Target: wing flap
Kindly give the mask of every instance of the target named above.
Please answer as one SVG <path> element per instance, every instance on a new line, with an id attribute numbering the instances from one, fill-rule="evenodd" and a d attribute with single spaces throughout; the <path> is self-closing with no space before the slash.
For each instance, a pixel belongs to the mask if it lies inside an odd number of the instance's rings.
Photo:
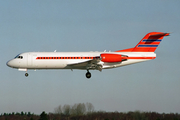
<path id="1" fill-rule="evenodd" d="M 79 65 L 84 64 L 89 64 L 87 63 L 93 60 L 86 60 L 84 61 L 76 61 L 66 64 L 69 66 Z"/>
<path id="2" fill-rule="evenodd" d="M 97 63 L 100 63 L 101 60 L 100 57 L 96 59 L 87 60 L 83 61 L 79 61 L 73 62 L 66 64 L 69 66 L 76 67 L 80 67 L 86 69 L 98 69 L 100 72 L 102 69 L 102 65 Z"/>

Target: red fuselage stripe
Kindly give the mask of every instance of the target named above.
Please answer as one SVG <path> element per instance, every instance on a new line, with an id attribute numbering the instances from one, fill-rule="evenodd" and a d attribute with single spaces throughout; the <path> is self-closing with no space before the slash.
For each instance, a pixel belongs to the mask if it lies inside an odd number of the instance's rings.
<path id="1" fill-rule="evenodd" d="M 127 57 L 127 59 L 155 59 L 157 57 Z"/>
<path id="2" fill-rule="evenodd" d="M 38 57 L 35 59 L 97 59 L 101 57 L 99 57 Z"/>
<path id="3" fill-rule="evenodd" d="M 44 60 L 53 59 L 98 59 L 101 57 L 38 57 L 35 59 L 40 60 L 44 59 L 42 60 L 46 59 Z M 154 59 L 157 57 L 127 57 L 127 59 Z"/>

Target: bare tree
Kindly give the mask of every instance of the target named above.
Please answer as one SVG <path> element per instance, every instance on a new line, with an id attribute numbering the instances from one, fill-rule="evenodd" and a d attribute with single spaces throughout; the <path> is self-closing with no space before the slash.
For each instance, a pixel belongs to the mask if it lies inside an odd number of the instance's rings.
<path id="1" fill-rule="evenodd" d="M 86 114 L 86 107 L 84 103 L 77 103 L 79 104 L 74 104 L 71 108 L 71 115 L 82 115 Z"/>
<path id="2" fill-rule="evenodd" d="M 77 115 L 84 115 L 86 112 L 86 108 L 84 103 L 80 103 L 77 105 L 76 112 L 77 110 Z"/>
<path id="3" fill-rule="evenodd" d="M 70 114 L 72 115 L 76 115 L 76 112 L 77 104 L 74 104 L 71 108 Z"/>
<path id="4" fill-rule="evenodd" d="M 87 114 L 89 114 L 93 112 L 94 112 L 94 105 L 93 107 L 92 103 L 88 103 L 87 101 L 86 106 Z"/>
<path id="5" fill-rule="evenodd" d="M 70 105 L 64 105 L 62 109 L 64 115 L 70 115 L 71 108 Z"/>
<path id="6" fill-rule="evenodd" d="M 54 113 L 57 114 L 62 114 L 62 108 L 60 104 L 58 107 L 54 109 Z"/>

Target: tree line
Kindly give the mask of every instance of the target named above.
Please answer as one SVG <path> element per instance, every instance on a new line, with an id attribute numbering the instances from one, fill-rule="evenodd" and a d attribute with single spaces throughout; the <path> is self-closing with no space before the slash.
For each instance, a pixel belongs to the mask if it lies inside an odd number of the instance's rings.
<path id="1" fill-rule="evenodd" d="M 94 112 L 94 106 L 90 103 L 85 103 L 87 104 L 81 103 L 77 103 L 79 104 L 69 105 L 67 104 L 63 106 L 59 105 L 58 107 L 54 109 L 54 113 L 57 114 L 67 116 L 79 116 L 83 115 L 90 114 L 93 112 Z"/>
<path id="2" fill-rule="evenodd" d="M 44 110 L 40 115 L 36 115 L 33 113 L 27 112 L 23 112 L 23 111 L 19 113 L 18 112 L 14 113 L 2 113 L 0 116 L 0 120 L 180 120 L 180 114 L 176 113 L 164 113 L 148 112 L 135 111 L 131 112 L 111 112 L 99 111 L 95 111 L 94 106 L 90 103 L 78 103 L 73 105 L 69 105 L 67 104 L 62 106 L 60 105 L 54 109 L 55 110 L 51 113 L 46 113 Z"/>

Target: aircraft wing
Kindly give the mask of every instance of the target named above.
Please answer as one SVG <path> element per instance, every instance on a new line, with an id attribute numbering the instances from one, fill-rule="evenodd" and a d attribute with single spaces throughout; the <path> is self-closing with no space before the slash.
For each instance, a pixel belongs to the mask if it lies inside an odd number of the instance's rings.
<path id="1" fill-rule="evenodd" d="M 102 69 L 102 64 L 100 64 L 101 59 L 102 58 L 98 57 L 95 59 L 88 60 L 82 61 L 81 61 L 77 62 L 79 61 L 68 63 L 67 66 L 71 66 L 76 67 L 77 65 L 78 68 L 87 69 L 87 70 L 92 69 L 98 69 L 100 72 Z"/>

